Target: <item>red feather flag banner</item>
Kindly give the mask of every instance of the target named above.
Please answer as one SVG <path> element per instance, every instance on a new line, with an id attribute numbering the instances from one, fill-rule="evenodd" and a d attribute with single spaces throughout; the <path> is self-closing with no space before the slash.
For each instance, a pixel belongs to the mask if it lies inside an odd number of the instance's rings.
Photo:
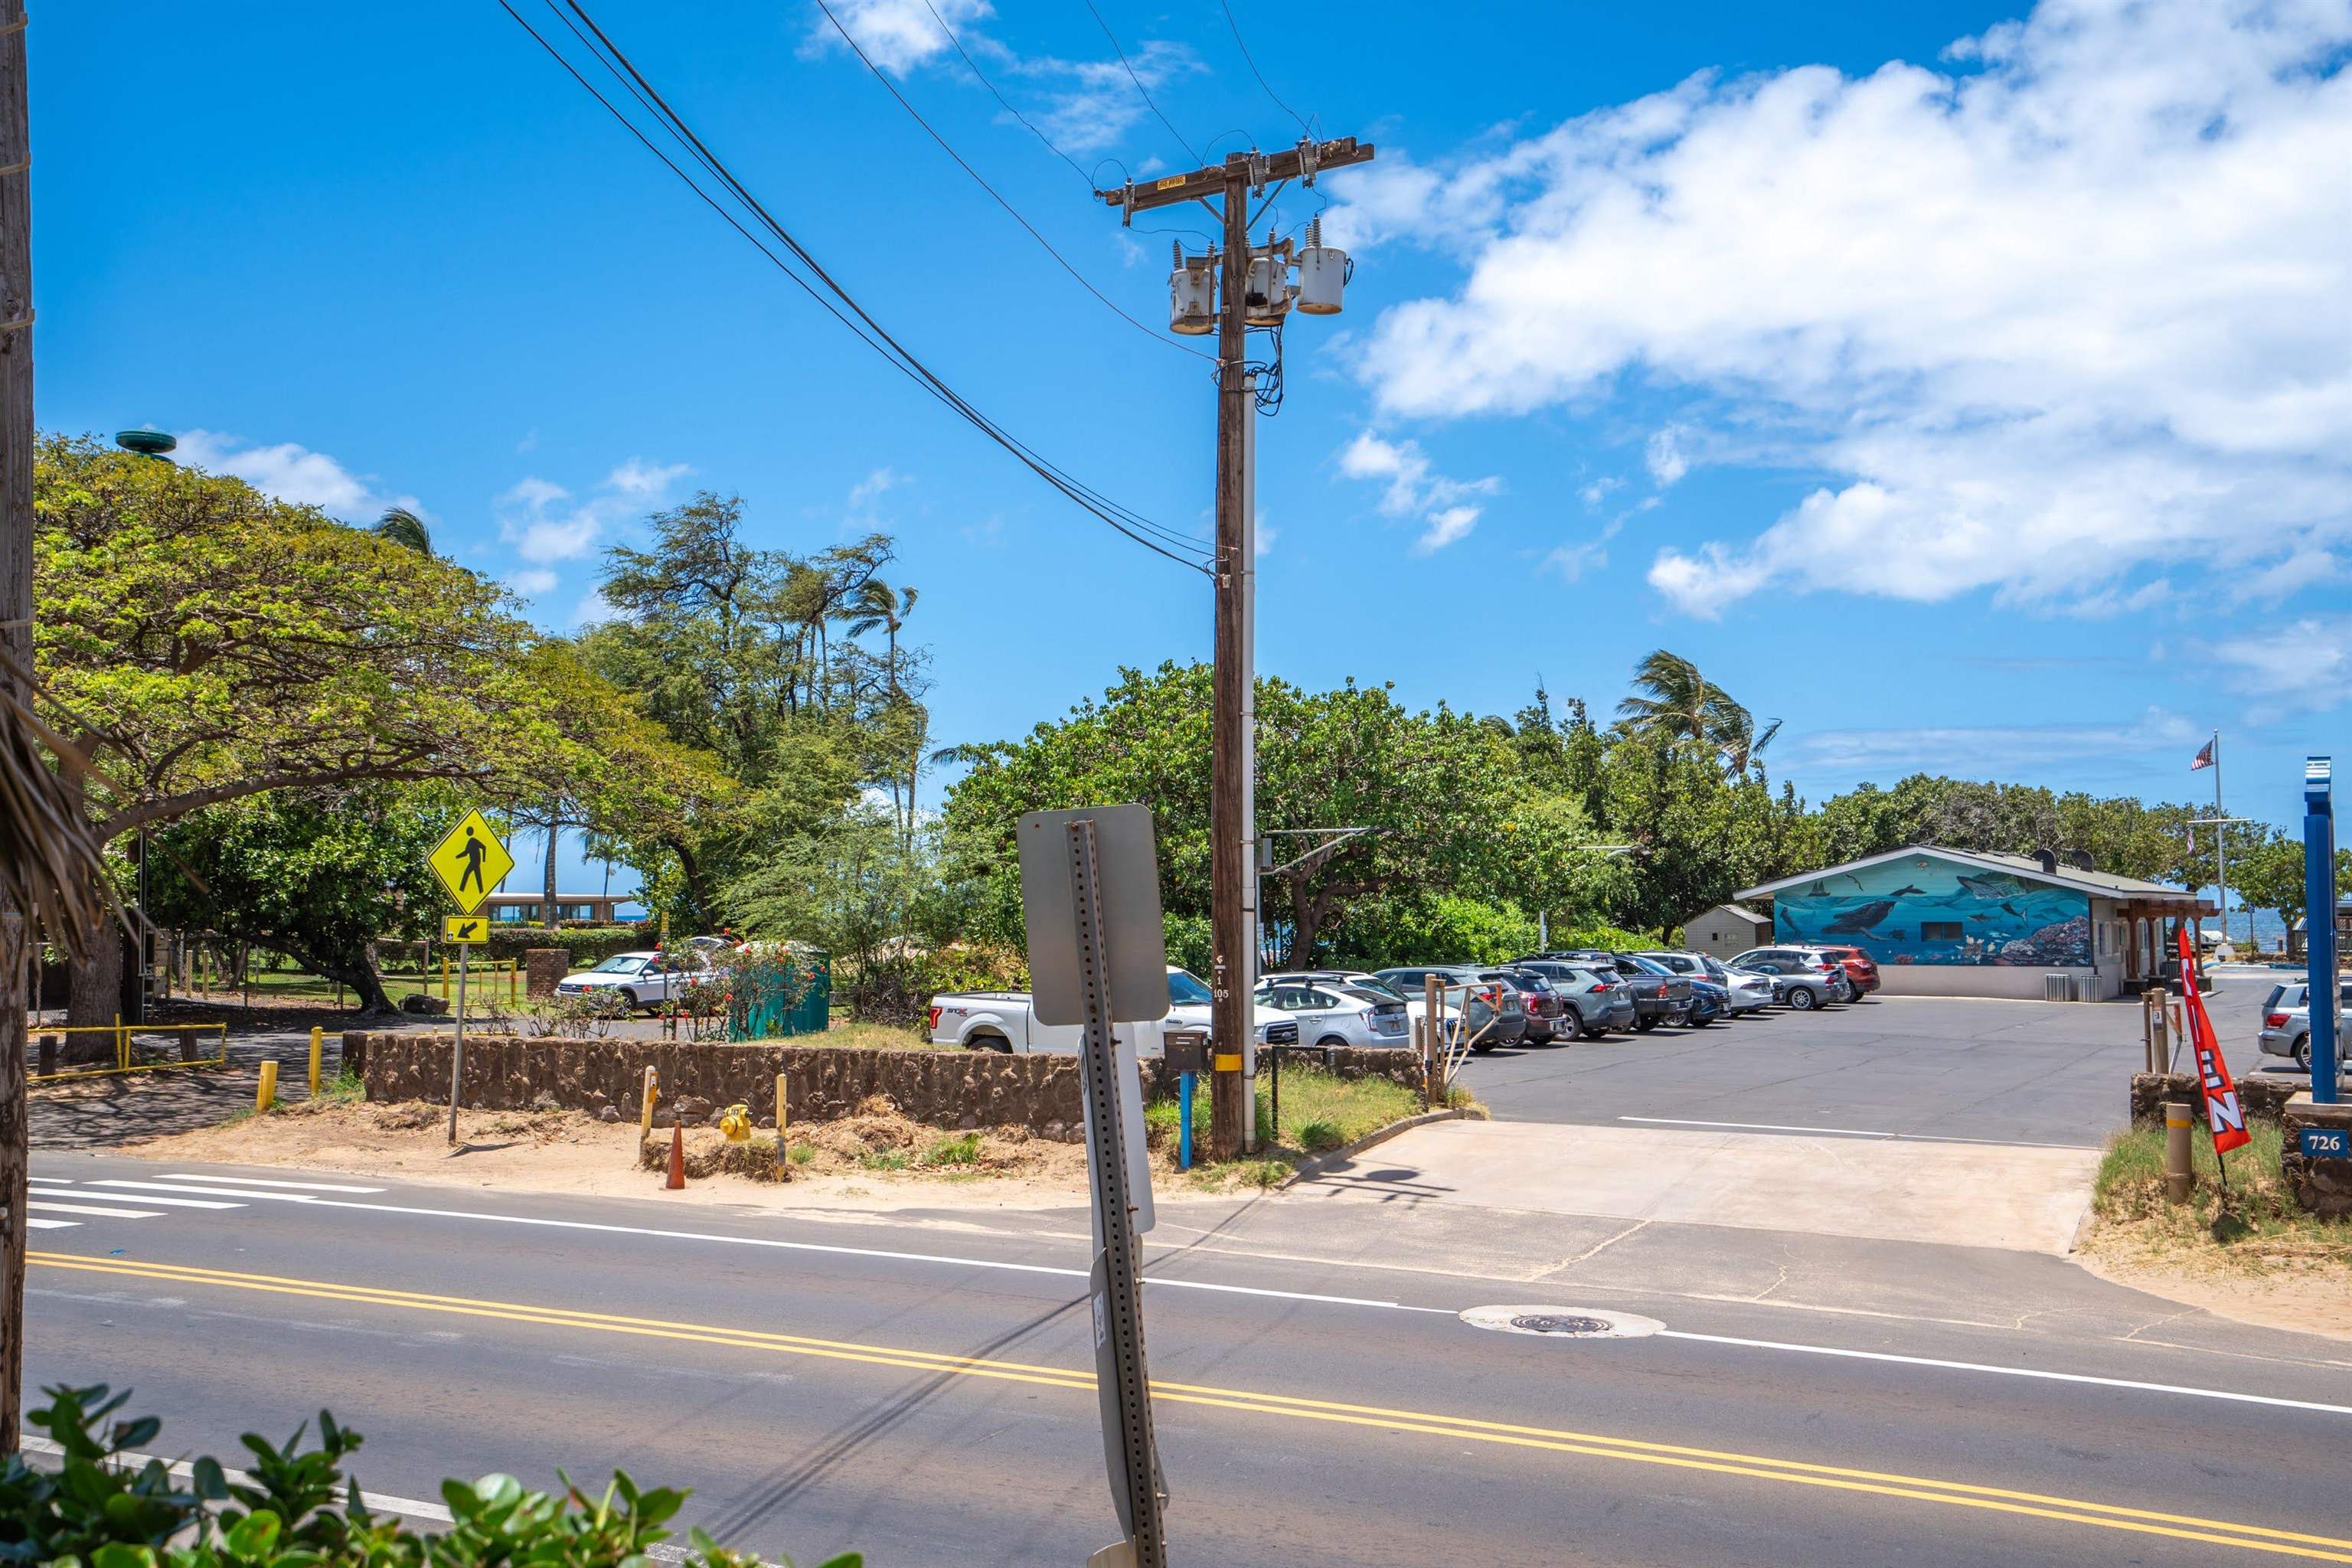
<path id="1" fill-rule="evenodd" d="M 2195 962 L 2186 925 L 2179 930 L 2184 1017 L 2190 1035 L 2200 1093 L 2217 1156 L 2251 1142 L 2240 1100 L 2218 1042 L 2197 981 Z"/>

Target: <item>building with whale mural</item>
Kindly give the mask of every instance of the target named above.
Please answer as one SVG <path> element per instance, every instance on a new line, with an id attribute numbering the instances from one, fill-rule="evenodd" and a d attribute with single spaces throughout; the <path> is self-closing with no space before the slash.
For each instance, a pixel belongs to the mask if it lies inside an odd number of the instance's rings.
<path id="1" fill-rule="evenodd" d="M 2046 974 L 2071 973 L 2084 999 L 2105 999 L 2137 988 L 2159 972 L 2170 923 L 2210 910 L 2190 890 L 2099 872 L 2080 856 L 2011 856 L 1916 845 L 1742 889 L 1735 896 L 1750 908 L 1769 900 L 1775 942 L 1848 944 L 1864 949 L 1877 962 L 1887 994 L 2042 997 Z"/>

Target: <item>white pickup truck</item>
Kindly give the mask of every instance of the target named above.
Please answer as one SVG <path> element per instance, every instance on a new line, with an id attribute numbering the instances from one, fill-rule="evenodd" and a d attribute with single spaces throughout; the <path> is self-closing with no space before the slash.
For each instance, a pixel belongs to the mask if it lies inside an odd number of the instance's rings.
<path id="1" fill-rule="evenodd" d="M 1046 1025 L 1034 1020 L 1030 993 L 982 992 L 935 994 L 929 1007 L 927 1038 L 932 1043 L 1007 1052 L 1077 1053 L 1080 1044 L 1080 1026 Z M 1134 1042 L 1139 1058 L 1161 1053 L 1160 1036 L 1169 1028 L 1208 1030 L 1213 995 L 1205 983 L 1172 964 L 1168 970 L 1171 1010 L 1165 1019 L 1114 1026 L 1115 1037 Z M 1261 1005 L 1255 1009 L 1256 1044 L 1296 1044 L 1297 1025 L 1292 1016 Z"/>

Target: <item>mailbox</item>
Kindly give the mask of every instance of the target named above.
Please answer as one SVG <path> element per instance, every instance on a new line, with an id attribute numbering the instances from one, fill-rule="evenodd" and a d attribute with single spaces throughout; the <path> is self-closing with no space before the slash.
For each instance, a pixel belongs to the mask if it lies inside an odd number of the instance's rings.
<path id="1" fill-rule="evenodd" d="M 1172 1073 L 1204 1073 L 1210 1070 L 1207 1033 L 1203 1031 L 1172 1030 L 1163 1033 L 1164 1070 Z"/>

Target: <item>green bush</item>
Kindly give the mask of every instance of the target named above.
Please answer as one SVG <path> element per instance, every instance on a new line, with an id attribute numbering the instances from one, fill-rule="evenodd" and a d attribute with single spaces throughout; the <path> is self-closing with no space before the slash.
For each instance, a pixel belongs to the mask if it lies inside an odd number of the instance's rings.
<path id="1" fill-rule="evenodd" d="M 302 1452 L 303 1430 L 279 1447 L 250 1433 L 241 1439 L 253 1457 L 251 1472 L 236 1476 L 209 1456 L 194 1460 L 184 1484 L 155 1458 L 133 1468 L 126 1455 L 152 1442 L 161 1427 L 152 1416 L 101 1424 L 130 1397 L 101 1386 L 48 1388 L 50 1404 L 29 1416 L 62 1450 L 56 1472 L 35 1468 L 15 1453 L 0 1465 L 0 1560 L 106 1568 L 492 1568 L 526 1563 L 535 1568 L 616 1568 L 645 1563 L 646 1549 L 672 1534 L 663 1526 L 684 1506 L 686 1491 L 640 1489 L 623 1472 L 594 1500 L 566 1479 L 562 1496 L 528 1491 L 512 1477 L 495 1473 L 471 1484 L 445 1480 L 440 1492 L 454 1519 L 446 1533 L 422 1533 L 364 1507 L 358 1483 L 343 1478 L 341 1462 L 362 1445 L 362 1437 L 320 1412 L 317 1448 Z M 701 1568 L 753 1568 L 760 1559 L 728 1550 L 695 1529 L 688 1561 Z M 862 1557 L 844 1553 L 822 1568 L 861 1568 Z"/>
<path id="2" fill-rule="evenodd" d="M 1298 1146 L 1310 1154 L 1339 1148 L 1346 1141 L 1338 1126 L 1329 1121 L 1320 1119 L 1307 1121 L 1298 1127 L 1297 1132 Z"/>
<path id="3" fill-rule="evenodd" d="M 484 949 L 492 959 L 520 961 L 528 949 L 559 947 L 567 951 L 572 968 L 586 967 L 619 952 L 650 950 L 658 943 L 658 927 L 644 924 L 595 927 L 564 927 L 551 932 L 538 925 L 502 925 L 493 922 Z"/>
<path id="4" fill-rule="evenodd" d="M 982 1136 L 978 1131 L 969 1131 L 960 1135 L 942 1139 L 933 1143 L 926 1154 L 924 1163 L 933 1166 L 962 1166 L 976 1165 L 981 1158 Z"/>
<path id="5" fill-rule="evenodd" d="M 1549 947 L 1554 950 L 1597 949 L 1616 952 L 1641 951 L 1665 946 L 1656 933 L 1633 931 L 1600 922 L 1570 928 L 1553 928 L 1549 933 Z"/>

